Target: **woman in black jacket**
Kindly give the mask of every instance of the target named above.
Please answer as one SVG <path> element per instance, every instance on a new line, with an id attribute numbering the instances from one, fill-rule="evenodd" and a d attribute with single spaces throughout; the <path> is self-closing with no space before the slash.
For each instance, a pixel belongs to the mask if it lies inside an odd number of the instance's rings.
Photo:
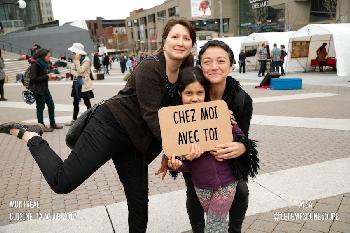
<path id="1" fill-rule="evenodd" d="M 131 75 L 125 87 L 115 96 L 108 100 L 95 111 L 73 148 L 67 159 L 63 161 L 50 147 L 46 141 L 37 133 L 25 131 L 26 126 L 20 127 L 14 123 L 0 124 L 0 133 L 12 134 L 21 138 L 26 142 L 32 155 L 42 172 L 47 182 L 55 193 L 69 193 L 78 187 L 100 167 L 112 158 L 125 192 L 129 211 L 129 232 L 146 232 L 148 217 L 148 164 L 161 152 L 161 136 L 158 115 L 158 111 L 161 107 L 178 104 L 177 80 L 180 69 L 186 66 L 193 66 L 194 60 L 191 51 L 196 39 L 196 34 L 190 22 L 184 19 L 172 19 L 165 25 L 162 37 L 162 46 L 156 55 L 144 60 L 139 64 Z"/>
<path id="2" fill-rule="evenodd" d="M 48 85 L 48 81 L 55 78 L 57 76 L 48 73 L 51 54 L 50 51 L 44 48 L 41 48 L 35 51 L 34 57 L 29 60 L 31 64 L 30 81 L 28 89 L 33 92 L 36 102 L 36 107 L 37 117 L 38 123 L 42 125 L 44 132 L 51 132 L 55 129 L 61 129 L 64 127 L 56 124 L 55 119 L 54 102 L 50 93 Z M 43 117 L 43 113 L 45 106 L 45 102 L 48 107 L 48 111 L 50 122 L 50 126 L 49 128 L 45 126 Z"/>
<path id="3" fill-rule="evenodd" d="M 234 58 L 233 53 L 229 46 L 222 41 L 212 40 L 203 45 L 199 53 L 199 60 L 201 68 L 205 77 L 209 83 L 209 97 L 208 101 L 217 100 L 223 100 L 227 103 L 228 107 L 233 113 L 235 119 L 238 125 L 246 136 L 248 136 L 253 107 L 251 98 L 241 87 L 238 81 L 228 75 L 233 64 Z M 235 177 L 239 180 L 236 189 L 236 194 L 229 213 L 229 233 L 236 233 L 241 232 L 242 225 L 248 205 L 248 198 L 249 192 L 247 184 L 248 176 L 254 177 L 257 173 L 259 166 L 256 151 L 250 140 L 241 140 L 235 137 L 235 141 L 219 145 L 212 149 L 211 153 L 219 161 L 225 159 L 230 159 L 232 164 Z M 193 233 L 203 233 L 205 225 L 203 209 L 198 199 L 192 182 L 190 173 L 183 173 L 187 189 L 187 198 L 186 205 Z"/>

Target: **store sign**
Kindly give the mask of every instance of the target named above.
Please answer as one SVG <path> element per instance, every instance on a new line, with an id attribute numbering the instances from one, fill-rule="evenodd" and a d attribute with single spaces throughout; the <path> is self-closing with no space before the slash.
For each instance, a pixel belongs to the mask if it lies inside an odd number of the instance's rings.
<path id="1" fill-rule="evenodd" d="M 249 0 L 249 3 L 252 5 L 252 9 L 256 9 L 268 6 L 269 4 L 268 5 L 269 1 L 267 0 Z"/>

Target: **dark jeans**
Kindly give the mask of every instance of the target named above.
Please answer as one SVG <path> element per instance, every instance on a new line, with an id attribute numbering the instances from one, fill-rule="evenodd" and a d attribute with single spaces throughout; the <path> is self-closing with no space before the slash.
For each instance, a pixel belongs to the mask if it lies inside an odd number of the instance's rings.
<path id="1" fill-rule="evenodd" d="M 280 61 L 272 61 L 272 66 L 271 71 L 274 72 L 279 72 Z"/>
<path id="2" fill-rule="evenodd" d="M 258 75 L 262 74 L 263 77 L 265 75 L 266 65 L 267 61 L 265 60 L 260 60 L 260 67 Z"/>
<path id="3" fill-rule="evenodd" d="M 239 181 L 236 188 L 236 192 L 235 197 L 229 212 L 229 233 L 241 233 L 242 224 L 248 207 L 248 200 L 249 192 L 247 184 L 245 181 Z M 187 189 L 186 192 L 187 199 L 186 200 L 186 206 L 190 221 L 193 233 L 203 233 L 205 225 L 204 212 L 202 207 L 196 194 L 192 181 L 190 173 L 183 173 Z"/>
<path id="4" fill-rule="evenodd" d="M 48 108 L 48 113 L 50 121 L 50 125 L 55 125 L 55 113 L 54 108 L 55 110 L 54 102 L 51 95 L 49 91 L 48 92 L 42 95 L 37 93 L 34 93 L 34 95 L 36 102 L 36 110 L 38 123 L 40 123 L 44 124 L 43 112 L 44 112 L 45 107 L 45 103 L 47 104 Z"/>
<path id="5" fill-rule="evenodd" d="M 73 105 L 74 106 L 73 113 L 73 120 L 76 120 L 79 112 L 79 107 L 80 99 L 78 97 L 74 96 Z M 81 99 L 82 97 L 85 105 L 86 105 L 87 109 L 91 108 L 91 104 L 90 100 L 87 96 L 83 94 L 81 97 Z"/>
<path id="6" fill-rule="evenodd" d="M 4 85 L 5 79 L 1 79 L 3 80 L 0 80 L 0 95 L 3 100 L 4 97 Z"/>
<path id="7" fill-rule="evenodd" d="M 100 167 L 112 158 L 120 180 L 123 185 L 127 200 L 129 215 L 128 219 L 129 223 L 129 232 L 135 233 L 142 232 L 146 232 L 148 217 L 148 168 L 146 158 L 139 153 L 132 144 L 128 136 L 116 121 L 112 114 L 106 106 L 101 106 L 96 111 L 83 131 L 67 159 L 63 161 L 49 146 L 47 142 L 40 137 L 34 137 L 28 141 L 28 146 L 33 157 L 37 163 L 48 184 L 55 193 L 65 194 L 71 192 L 84 182 L 88 178 Z"/>
<path id="8" fill-rule="evenodd" d="M 105 65 L 105 74 L 109 74 L 109 67 L 108 69 L 109 65 Z"/>
<path id="9" fill-rule="evenodd" d="M 245 62 L 243 62 L 241 61 L 239 65 L 239 73 L 241 73 L 241 69 L 243 68 L 243 73 L 245 73 Z"/>

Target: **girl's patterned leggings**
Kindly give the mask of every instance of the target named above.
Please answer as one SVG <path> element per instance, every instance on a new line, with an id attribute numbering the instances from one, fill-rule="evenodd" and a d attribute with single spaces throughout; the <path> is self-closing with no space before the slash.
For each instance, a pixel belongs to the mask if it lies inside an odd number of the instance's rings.
<path id="1" fill-rule="evenodd" d="M 196 192 L 202 206 L 207 216 L 207 219 L 205 229 L 205 233 L 223 233 L 227 232 L 227 223 L 226 219 L 235 195 L 237 182 L 235 182 L 228 185 L 215 190 L 211 189 L 202 189 L 195 187 Z"/>

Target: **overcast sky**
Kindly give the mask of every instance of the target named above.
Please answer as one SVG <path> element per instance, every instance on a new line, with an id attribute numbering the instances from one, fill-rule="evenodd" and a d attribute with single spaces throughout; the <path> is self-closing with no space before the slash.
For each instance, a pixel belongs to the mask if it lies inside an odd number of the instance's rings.
<path id="1" fill-rule="evenodd" d="M 164 2 L 166 0 L 52 0 L 52 8 L 55 20 L 59 20 L 61 25 L 66 22 L 74 21 L 79 20 L 87 20 L 96 19 L 96 17 L 102 17 L 106 19 L 124 19 L 129 16 L 130 12 L 137 9 L 142 8 L 146 9 L 151 8 Z"/>

